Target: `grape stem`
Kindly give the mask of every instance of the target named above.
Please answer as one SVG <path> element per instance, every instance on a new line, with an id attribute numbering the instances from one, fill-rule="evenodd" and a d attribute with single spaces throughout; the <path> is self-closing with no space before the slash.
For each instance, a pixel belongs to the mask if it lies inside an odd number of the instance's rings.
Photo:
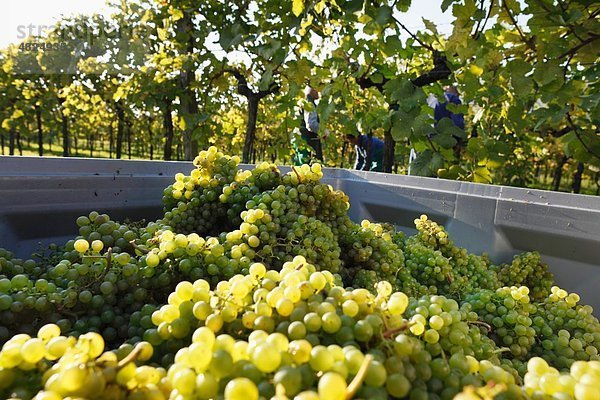
<path id="1" fill-rule="evenodd" d="M 503 347 L 493 351 L 494 354 L 504 353 L 505 352 L 509 352 L 511 351 L 510 348 L 506 347 Z"/>
<path id="2" fill-rule="evenodd" d="M 469 321 L 468 323 L 470 324 L 483 326 L 484 327 L 489 331 L 491 332 L 492 330 L 492 326 L 482 321 Z"/>
<path id="3" fill-rule="evenodd" d="M 348 400 L 352 399 L 356 392 L 362 384 L 366 376 L 367 371 L 369 366 L 373 359 L 373 357 L 371 354 L 367 354 L 364 359 L 357 373 L 351 382 L 348 386 L 346 390 L 346 399 Z"/>
<path id="4" fill-rule="evenodd" d="M 146 248 L 143 248 L 139 246 L 135 243 L 135 239 L 129 242 L 131 244 L 134 249 L 139 251 L 143 254 L 147 254 L 151 251 Z"/>
<path id="5" fill-rule="evenodd" d="M 295 166 L 293 166 L 291 167 L 293 171 L 296 175 L 298 177 L 299 183 L 302 183 L 302 179 L 300 175 L 296 169 Z"/>
<path id="6" fill-rule="evenodd" d="M 128 364 L 131 362 L 135 362 L 142 351 L 142 346 L 136 346 L 130 353 L 117 364 L 117 369 L 119 370 L 123 368 Z"/>
<path id="7" fill-rule="evenodd" d="M 107 265 L 106 270 L 110 269 L 111 268 L 112 260 L 112 247 L 109 247 L 107 251 L 106 257 L 107 261 Z"/>
<path id="8" fill-rule="evenodd" d="M 385 331 L 382 336 L 387 339 L 398 333 L 402 332 L 409 328 L 412 324 L 413 323 L 409 323 L 405 322 L 399 327 Z"/>

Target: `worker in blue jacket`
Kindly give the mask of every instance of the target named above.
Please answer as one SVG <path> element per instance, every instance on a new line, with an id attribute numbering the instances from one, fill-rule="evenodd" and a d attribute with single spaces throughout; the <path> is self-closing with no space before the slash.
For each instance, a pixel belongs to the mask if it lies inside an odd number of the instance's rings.
<path id="1" fill-rule="evenodd" d="M 354 169 L 368 171 L 383 172 L 383 164 L 384 142 L 380 139 L 371 135 L 360 135 L 356 136 L 351 134 L 346 134 L 346 140 L 355 146 L 356 158 Z"/>
<path id="2" fill-rule="evenodd" d="M 434 107 L 434 118 L 437 124 L 442 118 L 448 117 L 447 118 L 451 119 L 455 126 L 459 128 L 464 130 L 464 115 L 460 113 L 456 114 L 449 111 L 446 107 L 448 103 L 456 104 L 458 105 L 462 104 L 457 89 L 453 86 L 446 86 L 444 89 L 444 96 L 446 101 L 440 103 L 436 98 L 431 96 L 428 100 L 429 105 Z"/>

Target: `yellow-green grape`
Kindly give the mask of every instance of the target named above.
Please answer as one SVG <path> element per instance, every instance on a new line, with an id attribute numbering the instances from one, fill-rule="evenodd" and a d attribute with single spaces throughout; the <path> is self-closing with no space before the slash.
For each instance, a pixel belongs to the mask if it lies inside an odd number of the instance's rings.
<path id="1" fill-rule="evenodd" d="M 39 391 L 33 399 L 34 400 L 62 400 L 63 398 L 62 396 L 55 392 L 51 391 Z"/>
<path id="2" fill-rule="evenodd" d="M 48 324 L 43 326 L 38 330 L 37 337 L 46 342 L 50 340 L 55 337 L 57 337 L 61 335 L 60 329 L 57 325 L 53 324 Z"/>
<path id="3" fill-rule="evenodd" d="M 212 399 L 216 397 L 218 393 L 219 387 L 219 383 L 215 376 L 209 373 L 200 373 L 196 378 L 196 390 L 195 394 L 199 399 L 204 400 Z"/>
<path id="4" fill-rule="evenodd" d="M 299 340 L 295 340 L 290 342 L 288 347 L 288 351 L 291 355 L 294 362 L 299 365 L 305 363 L 309 361 L 311 356 L 312 346 L 307 340 L 301 339 Z"/>
<path id="5" fill-rule="evenodd" d="M 311 357 L 309 362 L 312 369 L 316 371 L 323 371 L 323 372 L 331 370 L 335 361 L 331 353 L 323 346 L 319 345 L 312 348 L 311 353 Z"/>
<path id="6" fill-rule="evenodd" d="M 75 337 L 69 337 L 59 336 L 51 339 L 49 341 L 46 345 L 47 355 L 48 359 L 53 360 L 57 359 L 63 356 L 69 348 L 75 345 L 76 341 Z"/>
<path id="7" fill-rule="evenodd" d="M 257 237 L 253 235 L 248 238 L 248 245 L 249 245 L 254 248 L 258 247 L 260 244 L 260 239 Z"/>
<path id="8" fill-rule="evenodd" d="M 79 337 L 79 342 L 87 341 L 88 345 L 88 353 L 91 358 L 95 358 L 101 355 L 104 350 L 105 343 L 103 337 L 99 334 L 94 332 L 90 332 L 83 335 Z"/>
<path id="9" fill-rule="evenodd" d="M 395 292 L 397 293 L 392 294 L 387 302 L 387 306 L 388 312 L 393 315 L 402 315 L 405 311 L 408 306 L 409 299 L 404 293 L 400 292 Z"/>
<path id="10" fill-rule="evenodd" d="M 265 276 L 266 272 L 266 268 L 263 264 L 259 263 L 255 263 L 250 266 L 249 271 L 250 275 L 256 278 L 257 279 L 261 279 Z"/>
<path id="11" fill-rule="evenodd" d="M 212 354 L 211 347 L 207 347 L 204 342 L 194 342 L 188 347 L 189 362 L 194 369 L 198 372 L 204 372 L 208 367 L 212 359 Z"/>
<path id="12" fill-rule="evenodd" d="M 381 281 L 376 284 L 376 288 L 378 295 L 385 297 L 387 297 L 391 295 L 392 291 L 392 286 L 389 282 L 385 281 Z"/>
<path id="13" fill-rule="evenodd" d="M 346 393 L 347 385 L 345 379 L 339 374 L 335 372 L 326 372 L 320 379 L 318 385 L 318 395 L 321 400 L 344 400 L 346 397 Z"/>
<path id="14" fill-rule="evenodd" d="M 104 247 L 104 243 L 100 240 L 93 240 L 91 244 L 91 247 L 93 251 L 97 253 L 101 252 Z"/>
<path id="15" fill-rule="evenodd" d="M 252 353 L 251 359 L 254 365 L 261 371 L 267 373 L 275 371 L 281 363 L 281 355 L 279 350 L 274 346 L 270 344 L 265 343 L 257 346 Z"/>
<path id="16" fill-rule="evenodd" d="M 149 253 L 146 257 L 146 265 L 151 268 L 154 268 L 159 265 L 160 261 L 160 257 L 156 254 L 152 252 L 153 253 Z"/>
<path id="17" fill-rule="evenodd" d="M 411 388 L 411 384 L 409 380 L 403 375 L 399 373 L 395 373 L 388 376 L 386 383 L 386 389 L 388 393 L 392 396 L 396 398 L 402 398 L 406 397 L 409 393 Z"/>
<path id="18" fill-rule="evenodd" d="M 191 369 L 183 368 L 175 374 L 172 381 L 173 388 L 177 390 L 180 394 L 185 395 L 190 395 L 194 392 L 196 385 L 196 375 Z"/>
<path id="19" fill-rule="evenodd" d="M 53 376 L 58 382 L 57 382 L 62 388 L 68 392 L 74 392 L 81 388 L 85 381 L 89 372 L 85 365 L 77 364 L 73 364 L 63 369 L 57 374 Z M 46 384 L 46 389 L 52 390 L 53 383 L 51 378 Z"/>
<path id="20" fill-rule="evenodd" d="M 137 360 L 142 362 L 148 360 L 153 356 L 154 350 L 153 346 L 149 343 L 144 341 L 137 343 L 136 347 L 139 348 L 140 352 L 137 358 Z"/>
<path id="21" fill-rule="evenodd" d="M 258 400 L 259 396 L 259 392 L 257 387 L 254 382 L 247 378 L 241 377 L 230 380 L 225 387 L 224 395 L 226 400 Z"/>
<path id="22" fill-rule="evenodd" d="M 320 400 L 320 397 L 316 392 L 312 391 L 303 391 L 296 395 L 293 400 Z"/>
<path id="23" fill-rule="evenodd" d="M 188 301 L 192 299 L 194 292 L 194 288 L 192 283 L 186 281 L 182 281 L 176 286 L 175 291 L 176 294 L 178 298 L 182 301 Z"/>
<path id="24" fill-rule="evenodd" d="M 88 241 L 84 239 L 79 239 L 75 241 L 74 245 L 74 249 L 78 252 L 82 254 L 89 250 L 90 245 Z"/>
<path id="25" fill-rule="evenodd" d="M 46 353 L 46 349 L 44 343 L 41 339 L 37 338 L 33 338 L 26 341 L 23 345 L 21 349 L 21 356 L 25 362 L 35 364 L 44 358 Z"/>
<path id="26" fill-rule="evenodd" d="M 435 331 L 439 331 L 444 325 L 444 321 L 443 318 L 437 315 L 433 315 L 429 320 L 429 324 L 431 328 L 437 330 Z"/>

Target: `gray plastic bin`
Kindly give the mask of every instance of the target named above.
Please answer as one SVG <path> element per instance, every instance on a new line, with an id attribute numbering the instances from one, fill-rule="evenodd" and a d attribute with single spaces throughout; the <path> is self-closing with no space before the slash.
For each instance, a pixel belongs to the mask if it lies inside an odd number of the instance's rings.
<path id="1" fill-rule="evenodd" d="M 589 196 L 425 178 L 334 169 L 326 169 L 324 181 L 349 194 L 351 202 L 350 216 L 356 221 L 367 219 L 392 223 L 407 233 L 414 232 L 413 220 L 423 214 L 444 225 L 456 243 L 475 253 L 487 252 L 495 263 L 509 261 L 515 253 L 537 249 L 549 265 L 561 287 L 580 294 L 583 302 L 600 311 L 600 198 Z M 39 244 L 60 243 L 78 234 L 74 219 L 93 210 L 106 213 L 115 219 L 156 219 L 162 212 L 162 190 L 173 181 L 176 172 L 188 173 L 193 167 L 190 162 L 167 162 L 58 158 L 0 157 L 0 246 L 12 250 L 22 257 L 28 256 Z"/>

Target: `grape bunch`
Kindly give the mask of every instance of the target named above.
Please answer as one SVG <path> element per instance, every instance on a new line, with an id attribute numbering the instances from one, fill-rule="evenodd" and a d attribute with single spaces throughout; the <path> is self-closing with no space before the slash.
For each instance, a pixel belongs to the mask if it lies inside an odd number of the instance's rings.
<path id="1" fill-rule="evenodd" d="M 532 314 L 533 326 L 538 338 L 531 352 L 543 358 L 557 369 L 561 370 L 569 368 L 577 361 L 600 360 L 599 352 L 600 346 L 600 332 L 598 319 L 593 315 L 591 307 L 579 305 L 579 296 L 574 293 L 569 294 L 564 290 L 555 286 L 551 288 L 551 293 L 545 301 L 537 306 L 536 312 Z"/>
<path id="2" fill-rule="evenodd" d="M 0 248 L 0 397 L 27 399 L 95 398 L 140 399 L 250 399 L 339 400 L 350 398 L 468 399 L 494 395 L 497 399 L 524 398 L 589 399 L 597 392 L 597 364 L 599 360 L 600 325 L 589 306 L 580 305 L 578 295 L 553 286 L 553 278 L 536 252 L 517 256 L 510 265 L 493 266 L 487 255 L 475 255 L 455 245 L 443 228 L 423 215 L 414 221 L 418 234 L 408 237 L 391 225 L 371 222 L 354 223 L 348 216 L 349 196 L 321 182 L 321 165 L 294 167 L 286 175 L 267 162 L 245 170 L 239 168 L 239 158 L 227 156 L 212 147 L 200 153 L 190 174 L 179 173 L 164 193 L 164 217 L 153 222 L 118 222 L 96 211 L 76 219 L 79 235 L 60 246 L 54 245 L 23 260 Z"/>
<path id="3" fill-rule="evenodd" d="M 499 347 L 506 347 L 509 351 L 512 358 L 524 360 L 535 342 L 536 334 L 531 316 L 536 310 L 536 306 L 530 302 L 529 289 L 524 286 L 519 287 L 514 286 L 500 288 L 495 291 L 484 289 L 466 297 L 465 302 L 471 305 L 472 309 L 486 325 L 480 328 L 495 341 Z"/>
<path id="4" fill-rule="evenodd" d="M 536 301 L 542 301 L 550 294 L 550 290 L 553 285 L 554 279 L 546 264 L 542 262 L 539 252 L 526 252 L 515 256 L 511 264 L 504 264 L 493 268 L 497 271 L 498 278 L 502 286 L 513 285 L 518 285 L 527 286 L 530 290 L 530 297 Z"/>
<path id="5" fill-rule="evenodd" d="M 460 300 L 479 289 L 486 289 L 495 290 L 501 286 L 494 270 L 490 268 L 488 257 L 468 253 L 466 249 L 455 246 L 448 236 L 443 227 L 423 215 L 414 221 L 417 228 L 417 234 L 406 239 L 403 247 L 406 260 L 406 265 L 413 277 L 420 283 L 425 286 L 428 293 L 446 295 Z"/>
<path id="6" fill-rule="evenodd" d="M 379 281 L 398 282 L 399 288 L 410 294 L 418 285 L 404 267 L 404 254 L 392 239 L 392 235 L 380 225 L 365 220 L 359 225 L 354 225 L 352 229 L 345 234 L 341 235 L 339 240 L 342 248 L 342 258 L 345 267 L 343 277 L 344 281 L 349 285 L 356 287 L 364 287 L 372 290 Z"/>

